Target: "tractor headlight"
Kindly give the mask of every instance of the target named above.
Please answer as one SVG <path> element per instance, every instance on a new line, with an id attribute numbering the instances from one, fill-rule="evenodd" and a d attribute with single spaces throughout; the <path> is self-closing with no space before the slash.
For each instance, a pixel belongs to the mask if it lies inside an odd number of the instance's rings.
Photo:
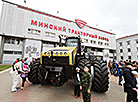
<path id="1" fill-rule="evenodd" d="M 50 55 L 50 52 L 48 52 L 48 55 Z"/>
<path id="2" fill-rule="evenodd" d="M 64 52 L 64 55 L 67 55 L 67 52 Z"/>
<path id="3" fill-rule="evenodd" d="M 56 52 L 56 55 L 58 55 L 58 52 Z"/>
<path id="4" fill-rule="evenodd" d="M 60 56 L 61 55 L 64 53 L 60 52 Z"/>
<path id="5" fill-rule="evenodd" d="M 46 55 L 47 53 L 48 52 L 43 53 Z"/>

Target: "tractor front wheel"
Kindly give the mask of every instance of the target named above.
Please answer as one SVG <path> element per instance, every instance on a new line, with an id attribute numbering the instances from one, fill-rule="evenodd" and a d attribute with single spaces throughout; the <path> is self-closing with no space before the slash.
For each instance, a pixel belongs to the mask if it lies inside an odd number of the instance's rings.
<path id="1" fill-rule="evenodd" d="M 38 79 L 38 72 L 39 64 L 40 66 L 39 60 L 33 60 L 35 61 L 31 62 L 30 67 L 30 72 L 28 74 L 28 79 L 31 83 L 35 84 L 39 84 L 40 83 Z"/>

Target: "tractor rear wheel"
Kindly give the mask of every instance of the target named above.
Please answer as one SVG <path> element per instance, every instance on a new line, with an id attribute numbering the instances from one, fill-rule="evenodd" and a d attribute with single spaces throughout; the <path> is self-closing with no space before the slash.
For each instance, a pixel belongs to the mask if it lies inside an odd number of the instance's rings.
<path id="1" fill-rule="evenodd" d="M 93 64 L 94 69 L 94 73 L 93 86 L 93 90 L 99 92 L 104 92 L 108 91 L 109 85 L 109 78 L 108 73 L 109 75 L 108 69 L 106 65 L 106 62 L 105 62 L 101 60 L 102 61 L 94 61 L 94 66 Z"/>
<path id="2" fill-rule="evenodd" d="M 31 83 L 35 84 L 39 84 L 40 83 L 38 79 L 38 70 L 39 64 L 40 66 L 39 60 L 33 60 L 35 61 L 31 62 L 30 67 L 30 72 L 28 74 L 28 79 Z"/>

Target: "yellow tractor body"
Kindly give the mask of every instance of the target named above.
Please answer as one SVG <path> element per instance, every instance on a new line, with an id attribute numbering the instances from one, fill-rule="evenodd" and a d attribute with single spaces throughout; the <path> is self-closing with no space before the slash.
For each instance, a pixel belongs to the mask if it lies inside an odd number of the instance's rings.
<path id="1" fill-rule="evenodd" d="M 66 65 L 73 66 L 75 63 L 75 59 L 77 52 L 77 48 L 75 47 L 59 47 L 57 48 L 52 48 L 45 51 L 41 53 L 40 63 L 43 64 L 50 65 L 48 64 L 52 65 L 51 64 L 55 65 L 59 65 L 57 66 L 62 65 Z"/>

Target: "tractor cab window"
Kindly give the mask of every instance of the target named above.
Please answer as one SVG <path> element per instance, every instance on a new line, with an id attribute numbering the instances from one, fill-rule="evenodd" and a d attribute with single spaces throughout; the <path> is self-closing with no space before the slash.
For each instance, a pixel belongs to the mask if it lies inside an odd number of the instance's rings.
<path id="1" fill-rule="evenodd" d="M 77 47 L 78 45 L 78 39 L 67 39 L 66 44 L 66 46 L 71 47 Z"/>

